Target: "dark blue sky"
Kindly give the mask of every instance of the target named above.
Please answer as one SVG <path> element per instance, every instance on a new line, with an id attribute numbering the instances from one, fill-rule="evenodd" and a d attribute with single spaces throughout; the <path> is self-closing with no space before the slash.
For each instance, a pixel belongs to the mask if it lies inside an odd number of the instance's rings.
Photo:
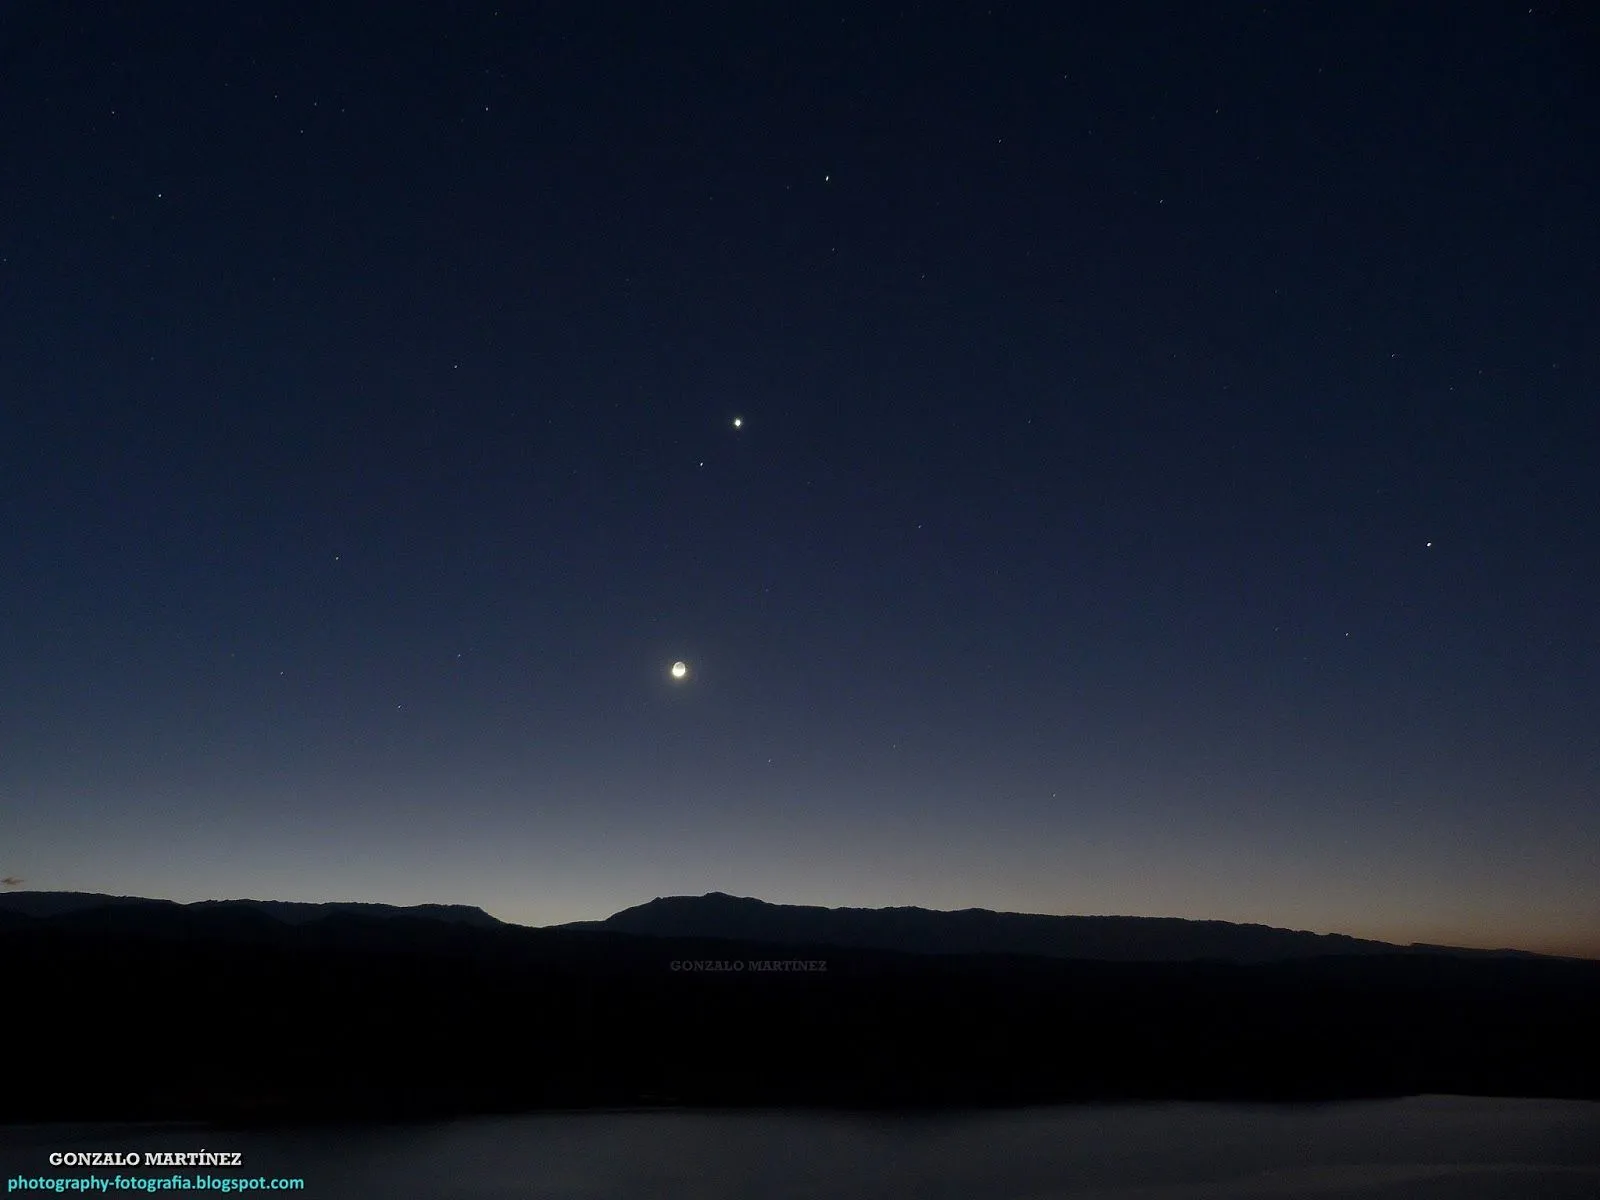
<path id="1" fill-rule="evenodd" d="M 596 917 L 656 895 L 720 889 L 780 901 L 1210 917 L 1408 939 L 1600 952 L 1600 515 L 1599 45 L 1569 8 L 1460 2 L 1405 5 L 11 4 L 0 20 L 0 871 L 32 886 L 165 896 L 466 902 L 527 924 Z"/>

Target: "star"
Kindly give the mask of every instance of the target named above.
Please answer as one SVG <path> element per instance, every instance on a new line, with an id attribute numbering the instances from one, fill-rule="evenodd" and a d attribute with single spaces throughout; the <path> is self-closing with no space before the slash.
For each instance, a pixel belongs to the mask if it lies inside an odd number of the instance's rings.
<path id="1" fill-rule="evenodd" d="M 742 428 L 743 424 L 743 418 L 739 416 L 735 416 L 732 420 L 732 428 L 736 430 Z"/>
<path id="2" fill-rule="evenodd" d="M 673 663 L 670 668 L 669 673 L 671 677 L 674 681 L 682 681 L 686 679 L 689 673 L 689 669 L 686 663 L 680 660 Z"/>

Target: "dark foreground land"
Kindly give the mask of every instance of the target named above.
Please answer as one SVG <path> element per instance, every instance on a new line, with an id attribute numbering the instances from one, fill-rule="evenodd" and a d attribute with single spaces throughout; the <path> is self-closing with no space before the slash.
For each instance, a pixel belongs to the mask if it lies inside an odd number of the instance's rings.
<path id="1" fill-rule="evenodd" d="M 101 909 L 40 918 L 0 912 L 3 1028 L 10 1048 L 0 1121 L 192 1119 L 278 1120 L 381 1118 L 647 1103 L 876 1106 L 1021 1104 L 1123 1099 L 1313 1099 L 1431 1093 L 1600 1098 L 1600 962 L 1547 959 L 1478 959 L 1429 954 L 1329 957 L 1269 964 L 1085 962 L 989 955 L 921 956 L 872 950 L 790 946 L 341 914 L 293 925 L 244 909 L 184 910 L 161 912 Z M 825 962 L 826 970 L 752 970 L 749 960 Z M 683 969 L 709 961 L 743 969 Z"/>

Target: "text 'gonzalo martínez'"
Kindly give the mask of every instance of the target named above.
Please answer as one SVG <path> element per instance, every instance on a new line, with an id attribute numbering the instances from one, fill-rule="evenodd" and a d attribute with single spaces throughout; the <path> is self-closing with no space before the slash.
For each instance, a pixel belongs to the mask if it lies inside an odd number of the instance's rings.
<path id="1" fill-rule="evenodd" d="M 48 1165 L 62 1167 L 162 1167 L 181 1166 L 242 1167 L 242 1152 L 215 1152 L 207 1150 L 181 1152 L 93 1151 L 51 1152 L 48 1156 Z"/>

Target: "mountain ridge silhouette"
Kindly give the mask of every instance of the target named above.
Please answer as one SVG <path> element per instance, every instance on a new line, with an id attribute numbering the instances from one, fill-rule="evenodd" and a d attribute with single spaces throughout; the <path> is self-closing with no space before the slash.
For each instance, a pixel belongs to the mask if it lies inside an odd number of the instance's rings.
<path id="1" fill-rule="evenodd" d="M 249 912 L 263 915 L 285 924 L 296 925 L 338 914 L 380 918 L 410 917 L 468 924 L 488 928 L 505 924 L 476 906 L 453 904 L 427 904 L 403 906 L 366 902 L 309 902 L 245 899 L 206 900 L 184 903 L 164 899 L 68 891 L 19 891 L 0 894 L 0 912 L 36 917 L 52 917 L 99 909 L 141 909 L 147 912 Z"/>
<path id="2" fill-rule="evenodd" d="M 1572 957 L 1509 948 L 1487 949 L 1420 943 L 1403 944 L 1259 924 L 1170 917 L 1036 914 L 977 908 L 941 910 L 910 906 L 874 908 L 780 904 L 719 891 L 655 898 L 600 919 L 531 927 L 503 921 L 477 906 L 433 903 L 403 906 L 369 902 L 320 902 L 238 899 L 179 902 L 164 899 L 82 892 L 17 891 L 0 894 L 0 919 L 73 917 L 130 928 L 201 919 L 218 927 L 268 923 L 262 928 L 326 922 L 335 917 L 369 921 L 421 921 L 488 929 L 537 929 L 735 941 L 782 946 L 834 947 L 917 955 L 999 955 L 1109 962 L 1192 962 L 1273 963 L 1333 956 L 1451 955 L 1455 957 L 1553 959 Z"/>
<path id="3" fill-rule="evenodd" d="M 252 900 L 188 904 L 80 894 L 0 897 L 0 961 L 7 965 L 7 1027 L 50 1053 L 18 1056 L 0 1101 L 0 1122 L 107 1120 L 295 1121 L 393 1119 L 664 1103 L 693 1106 L 956 1107 L 1161 1099 L 1310 1100 L 1437 1093 L 1600 1098 L 1600 961 L 1427 951 L 1309 955 L 1277 961 L 1107 961 L 1014 952 L 941 953 L 717 936 L 461 921 L 462 906 L 288 906 Z M 624 909 L 620 925 L 663 912 L 741 911 L 772 933 L 766 902 L 715 894 Z M 872 920 L 943 929 L 947 913 L 864 909 Z"/>
<path id="4" fill-rule="evenodd" d="M 1265 925 L 1168 917 L 1122 916 L 1062 916 L 981 909 L 935 910 L 912 906 L 869 908 L 787 905 L 716 891 L 697 896 L 658 897 L 598 921 L 571 922 L 551 928 L 602 930 L 656 936 L 719 937 L 787 944 L 833 945 L 907 953 L 956 955 L 993 953 L 1116 962 L 1226 961 L 1244 963 L 1278 962 L 1335 955 L 1445 954 L 1472 957 L 1552 957 L 1514 949 L 1479 949 L 1415 943 L 1407 945 Z"/>

